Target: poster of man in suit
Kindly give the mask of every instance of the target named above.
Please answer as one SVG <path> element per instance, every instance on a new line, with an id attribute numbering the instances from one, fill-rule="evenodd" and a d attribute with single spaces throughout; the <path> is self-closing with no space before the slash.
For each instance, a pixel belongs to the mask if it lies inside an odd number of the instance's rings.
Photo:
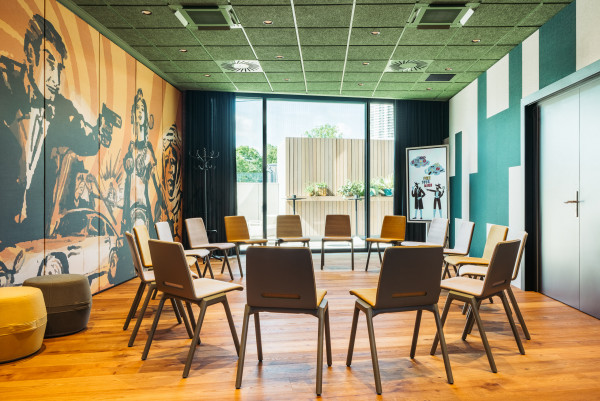
<path id="1" fill-rule="evenodd" d="M 407 218 L 409 222 L 429 222 L 434 218 L 448 218 L 449 205 L 447 168 L 448 164 L 448 145 L 443 145 L 436 146 L 407 148 L 407 196 L 408 214 Z"/>

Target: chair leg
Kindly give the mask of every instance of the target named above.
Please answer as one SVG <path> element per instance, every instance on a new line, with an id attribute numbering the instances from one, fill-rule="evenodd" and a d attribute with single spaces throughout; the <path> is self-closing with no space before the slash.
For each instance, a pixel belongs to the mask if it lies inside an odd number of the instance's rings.
<path id="1" fill-rule="evenodd" d="M 373 367 L 374 376 L 375 380 L 376 392 L 379 396 L 382 392 L 381 381 L 377 354 L 373 322 L 372 309 L 368 308 L 366 314 L 367 326 L 368 330 L 372 361 Z"/>
<path id="2" fill-rule="evenodd" d="M 382 258 L 381 254 L 380 245 L 378 241 L 376 244 L 377 245 L 377 249 L 380 262 L 381 265 L 382 262 Z"/>
<path id="3" fill-rule="evenodd" d="M 437 305 L 433 305 L 433 311 L 436 323 L 437 330 L 437 334 L 440 339 L 440 344 L 442 352 L 445 368 L 447 376 L 447 380 L 449 384 L 453 384 L 453 377 L 450 363 L 447 348 L 443 331 L 443 325 L 441 321 Z"/>
<path id="4" fill-rule="evenodd" d="M 198 260 L 198 258 L 196 258 L 195 266 L 197 270 L 198 274 L 200 278 L 204 277 L 204 276 L 201 270 Z"/>
<path id="5" fill-rule="evenodd" d="M 365 269 L 365 271 L 368 271 L 368 269 L 370 257 L 371 252 L 372 244 L 373 243 L 369 242 L 367 244 L 367 250 L 368 254 L 367 255 L 367 259 Z"/>
<path id="6" fill-rule="evenodd" d="M 418 310 L 417 312 L 414 329 L 412 343 L 410 353 L 410 359 L 414 359 L 415 354 L 416 350 L 419 331 L 422 314 L 422 310 Z"/>
<path id="7" fill-rule="evenodd" d="M 351 263 L 352 271 L 354 271 L 354 245 L 353 240 L 350 241 L 351 247 Z"/>
<path id="8" fill-rule="evenodd" d="M 331 344 L 330 327 L 329 310 L 328 305 L 325 311 L 325 336 L 326 344 L 325 342 L 326 348 L 327 364 L 330 368 L 332 365 L 332 357 Z"/>
<path id="9" fill-rule="evenodd" d="M 449 279 L 450 277 L 450 275 L 448 267 L 448 263 L 444 261 L 443 264 L 443 272 L 442 279 L 445 279 L 447 275 Z"/>
<path id="10" fill-rule="evenodd" d="M 152 296 L 152 300 L 155 300 L 158 293 L 158 292 L 157 288 L 154 288 L 154 291 Z"/>
<path id="11" fill-rule="evenodd" d="M 257 354 L 259 362 L 263 362 L 262 343 L 261 332 L 260 323 L 259 312 L 255 312 L 254 315 L 255 332 L 257 349 Z"/>
<path id="12" fill-rule="evenodd" d="M 212 280 L 213 278 L 214 280 L 214 276 L 211 263 L 210 262 L 210 255 L 211 257 L 210 253 L 206 258 L 205 256 L 206 264 L 204 275 L 204 278 L 206 274 L 206 270 L 207 268 L 210 274 Z"/>
<path id="13" fill-rule="evenodd" d="M 520 352 L 523 356 L 525 353 L 524 349 L 519 335 L 516 327 L 508 301 L 505 295 L 502 291 L 499 295 L 505 310 L 508 319 Z"/>
<path id="14" fill-rule="evenodd" d="M 128 346 L 132 347 L 140 327 L 148 305 L 154 291 L 155 286 L 154 282 L 148 285 L 148 289 L 146 297 L 143 305 L 139 313 L 137 321 L 131 334 Z"/>
<path id="15" fill-rule="evenodd" d="M 223 252 L 224 256 L 224 261 L 223 265 L 226 265 L 230 275 L 231 280 L 235 279 L 234 278 L 230 265 L 228 255 L 228 250 L 226 250 Z M 239 264 L 239 268 L 241 276 L 242 278 L 243 276 L 241 264 Z"/>
<path id="16" fill-rule="evenodd" d="M 195 331 L 196 325 L 196 323 L 193 310 L 191 306 L 190 302 L 186 302 L 186 306 L 189 318 L 191 324 L 192 334 L 193 336 L 193 331 Z M 199 338 L 198 344 L 201 344 L 201 342 Z"/>
<path id="17" fill-rule="evenodd" d="M 475 321 L 474 318 L 473 313 L 470 307 L 468 307 L 468 312 L 467 312 L 465 325 L 461 338 L 463 341 L 466 340 L 467 334 L 471 334 L 473 326 Z M 481 306 L 481 300 L 479 300 L 475 302 L 477 302 L 478 308 Z M 469 305 L 468 303 L 465 304 Z"/>
<path id="18" fill-rule="evenodd" d="M 238 265 L 241 272 L 242 268 L 242 267 L 240 255 L 240 249 L 239 244 L 236 244 L 235 247 L 235 251 L 238 263 Z"/>
<path id="19" fill-rule="evenodd" d="M 507 292 L 515 313 L 519 322 L 521 326 L 521 328 L 527 340 L 530 340 L 531 338 L 523 317 L 522 315 L 516 299 L 512 290 L 509 285 L 508 289 L 507 287 Z"/>
<path id="20" fill-rule="evenodd" d="M 321 270 L 323 270 L 324 266 L 324 241 L 322 241 L 321 254 Z"/>
<path id="21" fill-rule="evenodd" d="M 236 383 L 235 385 L 236 389 L 240 389 L 242 381 L 243 369 L 245 357 L 248 329 L 249 321 L 250 309 L 249 305 L 245 305 L 245 309 L 244 314 L 241 339 L 240 350 L 238 361 L 237 371 L 236 378 Z"/>
<path id="22" fill-rule="evenodd" d="M 175 301 L 182 319 L 186 328 L 189 338 L 192 338 L 193 334 L 193 330 L 189 322 L 183 305 L 180 299 Z"/>
<path id="23" fill-rule="evenodd" d="M 226 296 L 224 296 L 223 304 L 232 336 L 238 357 L 239 357 L 240 346 L 235 326 L 232 316 L 230 308 Z"/>
<path id="24" fill-rule="evenodd" d="M 441 324 L 442 328 L 445 323 L 449 309 L 451 305 L 453 298 L 450 293 L 448 294 L 444 308 L 442 314 L 441 320 Z M 439 333 L 436 333 L 432 347 L 430 351 L 430 355 L 435 355 L 438 343 L 440 338 Z"/>
<path id="25" fill-rule="evenodd" d="M 172 297 L 171 299 L 171 304 L 173 308 L 174 313 L 176 317 L 178 324 L 181 324 L 182 322 L 181 315 L 178 307 L 174 299 Z"/>
<path id="26" fill-rule="evenodd" d="M 497 369 L 495 363 L 487 338 L 479 313 L 478 306 L 475 298 L 470 299 L 471 306 L 471 310 L 477 323 L 478 328 L 488 359 L 492 372 L 497 373 Z"/>
<path id="27" fill-rule="evenodd" d="M 145 282 L 141 281 L 136 292 L 134 299 L 127 317 L 125 323 L 123 327 L 123 330 L 127 330 L 131 320 L 134 316 L 136 311 L 137 311 L 138 306 L 146 286 Z"/>
<path id="28" fill-rule="evenodd" d="M 360 310 L 356 304 L 355 305 L 351 329 L 350 338 L 347 356 L 346 364 L 348 367 L 351 366 L 352 359 L 354 347 L 357 328 L 358 319 Z"/>
<path id="29" fill-rule="evenodd" d="M 166 300 L 166 295 L 163 294 L 159 303 L 157 311 L 145 346 L 144 350 L 142 354 L 142 360 L 146 360 L 153 339 L 163 307 Z"/>
<path id="30" fill-rule="evenodd" d="M 203 299 L 200 304 L 200 312 L 199 316 L 191 343 L 183 373 L 182 378 L 187 378 L 188 377 L 196 347 L 198 342 L 200 332 L 205 314 L 206 313 L 207 305 Z"/>
<path id="31" fill-rule="evenodd" d="M 323 362 L 323 354 L 324 332 L 324 308 L 319 307 L 318 316 L 318 335 L 317 358 L 317 362 L 316 385 L 316 393 L 319 397 L 322 392 L 322 384 Z"/>

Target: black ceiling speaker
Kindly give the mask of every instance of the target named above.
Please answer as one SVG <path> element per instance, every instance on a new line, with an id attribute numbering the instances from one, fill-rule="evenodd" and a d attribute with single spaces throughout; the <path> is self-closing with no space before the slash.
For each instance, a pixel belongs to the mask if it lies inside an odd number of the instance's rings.
<path id="1" fill-rule="evenodd" d="M 425 80 L 425 81 L 436 82 L 447 82 L 451 80 L 455 75 L 456 74 L 430 74 Z"/>
<path id="2" fill-rule="evenodd" d="M 386 66 L 385 72 L 422 72 L 431 64 L 432 60 L 389 60 L 387 68 Z"/>

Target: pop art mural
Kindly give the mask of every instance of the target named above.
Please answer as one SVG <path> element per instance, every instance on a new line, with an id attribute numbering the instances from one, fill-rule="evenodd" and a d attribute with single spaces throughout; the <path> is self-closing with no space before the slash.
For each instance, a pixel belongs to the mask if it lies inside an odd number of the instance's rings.
<path id="1" fill-rule="evenodd" d="M 0 208 L 0 286 L 20 285 L 27 277 L 46 274 L 77 273 L 86 275 L 94 293 L 134 277 L 134 270 L 123 235 L 135 225 L 144 224 L 153 234 L 155 221 L 171 221 L 176 239 L 181 237 L 181 114 L 181 93 L 134 59 L 54 0 L 23 0 L 0 3 L 0 161 L 0 183 L 2 204 Z"/>

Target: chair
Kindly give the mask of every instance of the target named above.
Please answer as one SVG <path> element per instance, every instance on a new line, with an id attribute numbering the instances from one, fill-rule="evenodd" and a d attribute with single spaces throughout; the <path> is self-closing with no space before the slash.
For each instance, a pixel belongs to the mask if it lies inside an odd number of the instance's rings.
<path id="1" fill-rule="evenodd" d="M 380 238 L 367 238 L 366 241 L 368 250 L 367 260 L 365 270 L 366 272 L 368 269 L 369 261 L 373 243 L 376 243 L 380 263 L 382 263 L 382 258 L 380 250 L 380 243 L 388 243 L 393 245 L 397 245 L 404 240 L 406 227 L 406 216 L 384 216 L 382 225 Z"/>
<path id="2" fill-rule="evenodd" d="M 231 278 L 233 280 L 233 276 L 228 257 L 228 250 L 234 247 L 235 245 L 231 243 L 210 243 L 204 223 L 202 218 L 190 218 L 185 220 L 186 229 L 188 236 L 188 241 L 191 249 L 207 249 L 211 254 L 217 250 L 222 251 L 224 256 L 224 262 L 222 265 L 221 275 L 223 273 L 226 264 Z M 214 278 L 212 271 L 210 268 L 211 278 Z M 240 265 L 240 273 L 243 278 L 243 274 Z"/>
<path id="3" fill-rule="evenodd" d="M 353 240 L 351 236 L 351 230 L 350 215 L 327 215 L 325 223 L 325 234 L 322 239 L 321 258 L 321 270 L 323 270 L 324 266 L 325 242 L 335 241 L 338 242 L 350 242 L 351 248 L 351 266 L 354 271 L 354 249 Z"/>
<path id="4" fill-rule="evenodd" d="M 444 248 L 444 256 L 455 255 L 461 255 L 465 256 L 469 254 L 473 236 L 474 230 L 474 222 L 472 222 L 460 219 L 456 219 L 457 221 L 457 227 L 455 233 L 455 248 Z M 445 277 L 447 269 L 445 262 L 443 263 L 444 273 L 443 277 Z M 447 273 L 449 276 L 449 271 Z"/>
<path id="5" fill-rule="evenodd" d="M 433 218 L 430 224 L 427 236 L 426 242 L 405 241 L 400 244 L 403 246 L 417 246 L 432 245 L 436 245 L 444 247 L 447 241 L 449 224 L 449 220 L 444 218 Z"/>
<path id="6" fill-rule="evenodd" d="M 479 313 L 479 307 L 483 299 L 498 296 L 501 300 L 521 355 L 525 353 L 513 319 L 511 311 L 504 293 L 510 286 L 512 274 L 518 254 L 520 242 L 519 240 L 500 242 L 495 246 L 490 259 L 489 268 L 483 281 L 464 277 L 455 277 L 443 280 L 440 287 L 449 291 L 442 315 L 441 321 L 443 326 L 445 322 L 449 309 L 453 300 L 469 303 L 470 308 L 462 335 L 464 341 L 472 326 L 476 321 L 492 372 L 497 373 L 497 369 L 493 357 Z M 438 339 L 437 334 L 431 349 L 432 355 L 436 351 Z"/>
<path id="7" fill-rule="evenodd" d="M 306 237 L 303 237 L 300 215 L 278 215 L 276 222 L 276 234 L 277 238 L 276 245 L 279 246 L 285 242 L 300 242 L 308 247 L 309 245 L 310 238 Z"/>
<path id="8" fill-rule="evenodd" d="M 382 390 L 373 324 L 373 317 L 385 313 L 411 311 L 417 312 L 410 354 L 410 359 L 414 358 L 415 354 L 422 312 L 424 310 L 432 312 L 435 318 L 437 332 L 440 336 L 444 363 L 448 382 L 453 384 L 453 378 L 438 309 L 438 303 L 440 291 L 439 267 L 443 257 L 443 251 L 441 246 L 423 246 L 419 247 L 392 247 L 385 250 L 377 288 L 349 290 L 351 294 L 357 297 L 355 305 L 346 365 L 351 365 L 358 321 L 359 311 L 363 311 L 366 316 L 377 395 L 381 394 Z"/>
<path id="9" fill-rule="evenodd" d="M 507 240 L 520 240 L 519 250 L 517 260 L 514 267 L 511 281 L 514 281 L 518 275 L 525 244 L 528 236 L 527 232 L 518 230 L 510 229 L 509 227 L 507 235 Z M 459 275 L 483 279 L 487 273 L 488 269 L 488 265 L 462 265 L 459 271 Z M 513 292 L 511 286 L 508 286 L 507 291 L 509 298 L 522 329 L 526 339 L 530 340 L 531 338 Z"/>
<path id="10" fill-rule="evenodd" d="M 201 274 L 198 267 L 198 271 L 201 277 L 205 277 L 207 268 L 211 276 L 214 280 L 214 275 L 210 263 L 210 251 L 203 249 L 190 249 L 184 251 L 187 258 L 188 257 L 192 257 L 198 260 L 203 260 L 206 265 L 204 270 Z M 159 222 L 155 223 L 155 227 L 157 234 L 159 240 L 171 242 L 175 242 L 172 233 L 169 222 Z M 198 265 L 195 266 L 199 267 Z"/>
<path id="11" fill-rule="evenodd" d="M 141 359 L 146 361 L 166 299 L 176 300 L 179 305 L 182 301 L 186 302 L 193 330 L 193 335 L 183 373 L 183 379 L 188 376 L 197 344 L 198 345 L 200 332 L 206 312 L 207 307 L 219 303 L 223 304 L 231 333 L 238 356 L 239 354 L 239 343 L 226 295 L 227 292 L 244 289 L 241 285 L 204 278 L 193 279 L 187 266 L 185 253 L 183 247 L 180 243 L 155 240 L 149 240 L 149 246 L 152 258 L 154 262 L 155 281 L 157 289 L 163 293 Z M 199 319 L 195 323 L 191 303 L 197 304 L 200 308 Z"/>
<path id="12" fill-rule="evenodd" d="M 235 244 L 235 250 L 241 275 L 243 276 L 240 255 L 240 245 L 244 244 L 249 245 L 267 245 L 267 239 L 250 239 L 248 228 L 245 217 L 243 216 L 225 216 L 224 218 L 226 235 L 227 241 Z"/>
<path id="13" fill-rule="evenodd" d="M 307 314 L 318 317 L 317 377 L 316 382 L 316 392 L 319 396 L 322 391 L 323 347 L 323 337 L 325 333 L 327 361 L 329 367 L 332 363 L 329 318 L 328 304 L 325 298 L 326 290 L 316 289 L 311 251 L 307 248 L 301 247 L 294 248 L 270 247 L 249 247 L 246 254 L 247 266 L 247 303 L 245 307 L 241 341 L 241 347 L 237 370 L 236 385 L 237 390 L 241 387 L 250 315 L 254 315 L 258 360 L 263 360 L 259 316 L 259 312 L 290 313 Z"/>
<path id="14" fill-rule="evenodd" d="M 449 266 L 452 266 L 456 274 L 458 274 L 458 269 L 461 265 L 466 264 L 488 265 L 492 254 L 495 248 L 496 244 L 506 239 L 508 228 L 504 226 L 496 225 L 492 225 L 490 228 L 484 249 L 483 254 L 481 258 L 475 257 L 470 257 L 463 255 L 451 255 L 444 258 L 444 271 L 443 278 L 447 276 L 450 277 Z"/>

